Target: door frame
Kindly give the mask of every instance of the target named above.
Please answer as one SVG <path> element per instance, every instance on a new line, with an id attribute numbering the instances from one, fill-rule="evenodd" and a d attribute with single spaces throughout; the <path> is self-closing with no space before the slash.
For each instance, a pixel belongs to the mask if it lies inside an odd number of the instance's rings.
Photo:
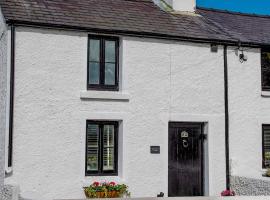
<path id="1" fill-rule="evenodd" d="M 181 127 L 181 125 L 184 126 L 192 126 L 194 127 L 195 125 L 201 128 L 201 136 L 202 138 L 200 142 L 201 142 L 201 183 L 201 191 L 203 197 L 207 192 L 206 191 L 206 184 L 207 186 L 206 180 L 206 176 L 205 178 L 206 172 L 205 174 L 206 166 L 206 156 L 205 152 L 207 152 L 206 149 L 205 143 L 207 139 L 207 137 L 206 130 L 208 126 L 206 125 L 209 124 L 205 122 L 201 122 L 183 121 L 169 121 L 168 124 L 168 142 L 167 147 L 169 147 L 169 143 L 170 132 L 169 132 L 171 127 Z M 169 168 L 168 170 L 169 164 L 169 148 L 168 149 L 168 159 L 167 164 L 168 174 L 167 178 L 168 184 L 167 192 L 169 197 Z"/>

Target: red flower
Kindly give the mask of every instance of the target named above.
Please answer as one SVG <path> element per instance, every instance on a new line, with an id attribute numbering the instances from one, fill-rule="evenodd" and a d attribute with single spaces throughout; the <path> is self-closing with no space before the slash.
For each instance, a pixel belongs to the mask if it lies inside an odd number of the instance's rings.
<path id="1" fill-rule="evenodd" d="M 235 192 L 231 190 L 226 190 L 222 192 L 221 195 L 222 196 L 235 196 Z"/>
<path id="2" fill-rule="evenodd" d="M 114 182 L 110 182 L 110 185 L 115 186 L 117 184 Z"/>
<path id="3" fill-rule="evenodd" d="M 99 186 L 99 182 L 94 182 L 92 185 L 96 187 Z"/>

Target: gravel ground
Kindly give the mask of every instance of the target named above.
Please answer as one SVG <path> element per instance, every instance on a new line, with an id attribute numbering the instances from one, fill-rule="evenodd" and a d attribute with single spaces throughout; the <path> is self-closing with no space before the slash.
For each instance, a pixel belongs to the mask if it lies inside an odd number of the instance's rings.
<path id="1" fill-rule="evenodd" d="M 231 185 L 232 189 L 236 192 L 237 195 L 246 196 L 265 196 L 270 195 L 270 178 L 269 181 L 248 178 L 242 177 L 234 176 L 232 177 L 231 178 Z"/>
<path id="2" fill-rule="evenodd" d="M 0 193 L 1 199 L 2 200 L 11 200 L 12 198 L 12 187 L 10 186 L 4 186 L 4 190 Z"/>

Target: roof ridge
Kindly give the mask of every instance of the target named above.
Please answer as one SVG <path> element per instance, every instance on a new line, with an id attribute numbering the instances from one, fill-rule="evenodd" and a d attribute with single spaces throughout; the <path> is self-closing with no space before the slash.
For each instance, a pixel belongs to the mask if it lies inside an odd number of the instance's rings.
<path id="1" fill-rule="evenodd" d="M 234 11 L 224 10 L 212 8 L 209 8 L 199 7 L 197 5 L 196 10 L 209 11 L 213 12 L 224 13 L 234 15 L 246 16 L 253 17 L 266 18 L 270 18 L 270 15 L 263 15 L 252 13 L 245 13 Z"/>

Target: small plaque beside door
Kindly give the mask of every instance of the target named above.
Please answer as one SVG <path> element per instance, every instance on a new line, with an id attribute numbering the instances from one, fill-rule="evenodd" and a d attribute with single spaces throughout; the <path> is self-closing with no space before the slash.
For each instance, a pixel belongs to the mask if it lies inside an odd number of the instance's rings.
<path id="1" fill-rule="evenodd" d="M 160 154 L 160 146 L 150 146 L 150 153 L 153 154 Z"/>

